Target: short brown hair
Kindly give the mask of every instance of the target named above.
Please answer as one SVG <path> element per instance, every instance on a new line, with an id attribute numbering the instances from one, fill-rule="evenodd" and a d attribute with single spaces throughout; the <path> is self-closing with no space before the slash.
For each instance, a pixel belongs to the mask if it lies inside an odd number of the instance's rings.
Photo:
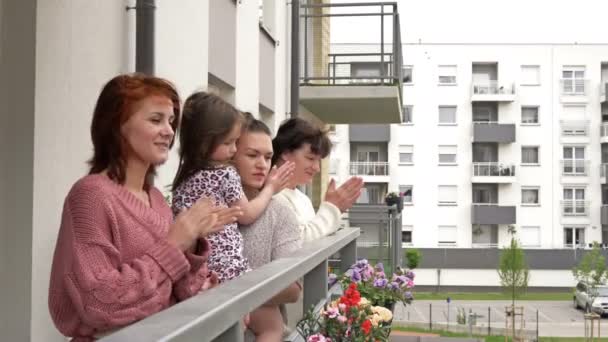
<path id="1" fill-rule="evenodd" d="M 282 123 L 278 130 L 277 134 L 273 141 L 274 154 L 272 160 L 272 165 L 276 164 L 281 156 L 285 153 L 293 151 L 298 149 L 308 142 L 312 152 L 324 158 L 328 156 L 331 150 L 332 144 L 325 131 L 309 122 L 303 119 L 297 117 L 291 118 Z"/>
<path id="2" fill-rule="evenodd" d="M 89 174 L 99 173 L 107 170 L 108 177 L 120 184 L 124 183 L 126 175 L 126 140 L 121 134 L 121 126 L 136 112 L 136 104 L 143 99 L 153 96 L 160 96 L 168 98 L 173 105 L 174 120 L 171 125 L 175 133 L 178 127 L 180 116 L 180 102 L 178 94 L 173 84 L 166 80 L 141 74 L 118 75 L 110 80 L 103 88 L 96 103 L 91 124 L 91 135 L 94 151 L 93 157 L 88 161 L 90 167 Z M 153 164 L 146 173 L 144 187 L 147 191 L 152 184 L 155 171 Z"/>

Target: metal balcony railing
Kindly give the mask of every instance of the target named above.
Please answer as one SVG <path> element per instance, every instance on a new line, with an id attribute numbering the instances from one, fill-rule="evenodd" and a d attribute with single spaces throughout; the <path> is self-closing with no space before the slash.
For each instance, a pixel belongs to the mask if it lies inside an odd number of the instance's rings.
<path id="1" fill-rule="evenodd" d="M 276 260 L 227 283 L 214 288 L 122 329 L 100 340 L 105 342 L 132 341 L 173 341 L 177 342 L 194 341 L 231 341 L 240 342 L 244 340 L 243 317 L 254 309 L 266 302 L 276 294 L 294 282 L 303 277 L 303 308 L 305 312 L 313 305 L 319 308 L 328 300 L 328 259 L 336 253 L 340 253 L 340 270 L 344 272 L 356 261 L 356 240 L 360 233 L 358 228 L 347 228 L 325 238 L 306 244 L 290 257 Z"/>
<path id="2" fill-rule="evenodd" d="M 515 88 L 514 84 L 501 84 L 495 80 L 489 80 L 491 81 L 479 82 L 473 82 L 471 86 L 473 95 L 494 95 L 511 94 L 515 94 Z"/>
<path id="3" fill-rule="evenodd" d="M 491 176 L 500 177 L 498 176 L 507 177 L 511 177 L 515 176 L 515 165 L 511 164 L 506 164 L 498 162 L 474 162 L 472 166 L 473 170 L 473 176 Z"/>
<path id="4" fill-rule="evenodd" d="M 562 216 L 589 216 L 589 201 L 581 200 L 561 200 L 562 212 Z"/>
<path id="5" fill-rule="evenodd" d="M 349 174 L 359 176 L 385 176 L 389 175 L 389 162 L 350 162 L 349 167 Z"/>
<path id="6" fill-rule="evenodd" d="M 387 2 L 373 3 L 330 3 L 301 5 L 300 11 L 303 22 L 301 26 L 303 34 L 303 45 L 300 84 L 305 85 L 367 85 L 371 84 L 390 85 L 398 85 L 401 92 L 403 80 L 402 71 L 403 62 L 399 15 L 396 2 Z M 330 52 L 328 47 L 330 43 L 324 44 L 323 35 L 316 32 L 331 28 L 328 23 L 331 18 L 331 26 L 338 25 L 341 21 L 357 24 L 373 32 L 377 31 L 377 39 L 372 47 L 362 50 L 352 51 Z"/>
<path id="7" fill-rule="evenodd" d="M 562 169 L 562 175 L 569 176 L 587 176 L 588 174 L 590 161 L 582 159 L 561 159 Z"/>
<path id="8" fill-rule="evenodd" d="M 560 79 L 560 89 L 562 95 L 576 95 L 583 96 L 587 95 L 587 91 L 589 88 L 589 80 L 583 79 L 569 78 L 571 79 Z"/>
<path id="9" fill-rule="evenodd" d="M 562 136 L 589 136 L 589 120 L 561 120 L 560 122 L 561 128 L 561 132 Z"/>

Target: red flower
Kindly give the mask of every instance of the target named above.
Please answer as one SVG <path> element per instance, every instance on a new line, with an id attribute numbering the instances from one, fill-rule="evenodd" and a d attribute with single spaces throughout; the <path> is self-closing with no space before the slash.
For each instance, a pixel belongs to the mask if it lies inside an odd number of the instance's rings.
<path id="1" fill-rule="evenodd" d="M 372 327 L 372 324 L 370 320 L 366 320 L 362 323 L 361 328 L 366 335 L 368 335 L 369 334 Z"/>
<path id="2" fill-rule="evenodd" d="M 360 300 L 361 299 L 360 294 L 357 290 L 357 286 L 355 283 L 351 283 L 348 289 L 345 290 L 344 294 L 345 295 L 340 298 L 340 303 L 342 303 L 349 307 L 355 306 L 359 304 Z"/>

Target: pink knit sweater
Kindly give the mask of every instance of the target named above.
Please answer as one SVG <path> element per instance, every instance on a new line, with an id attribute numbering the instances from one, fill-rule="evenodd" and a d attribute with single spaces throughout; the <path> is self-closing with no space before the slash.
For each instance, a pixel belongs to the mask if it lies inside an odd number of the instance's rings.
<path id="1" fill-rule="evenodd" d="M 61 224 L 53 260 L 49 292 L 49 306 L 51 315 L 56 326 L 66 336 L 75 337 L 74 341 L 89 341 L 95 335 L 130 324 L 162 310 L 197 293 L 209 278 L 206 264 L 210 246 L 205 239 L 200 240 L 196 254 L 183 252 L 166 242 L 169 227 L 173 220 L 171 211 L 160 192 L 154 187 L 149 192 L 151 207 L 146 205 L 126 189 L 103 175 L 89 175 L 77 181 L 65 200 Z"/>

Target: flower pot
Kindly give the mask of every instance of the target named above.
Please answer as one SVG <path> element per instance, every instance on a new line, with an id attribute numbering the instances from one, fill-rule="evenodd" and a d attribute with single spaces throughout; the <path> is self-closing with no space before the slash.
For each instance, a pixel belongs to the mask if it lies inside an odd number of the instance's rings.
<path id="1" fill-rule="evenodd" d="M 388 206 L 396 205 L 397 207 L 398 212 L 401 212 L 403 209 L 403 197 L 387 197 L 385 200 L 385 201 Z"/>

